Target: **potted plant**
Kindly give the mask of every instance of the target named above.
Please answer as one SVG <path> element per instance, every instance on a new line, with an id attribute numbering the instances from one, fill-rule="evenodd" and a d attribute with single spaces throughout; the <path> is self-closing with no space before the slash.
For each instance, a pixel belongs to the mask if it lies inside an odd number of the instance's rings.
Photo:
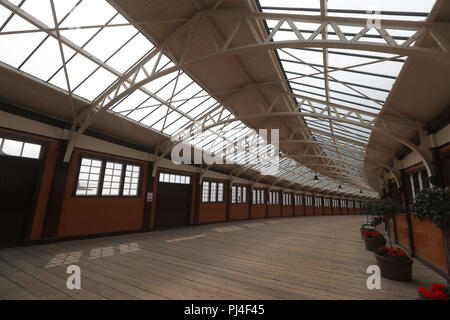
<path id="1" fill-rule="evenodd" d="M 431 290 L 429 290 L 425 287 L 420 287 L 417 292 L 418 292 L 420 299 L 425 300 L 447 300 L 450 295 L 450 288 L 445 286 L 444 284 L 438 283 L 433 283 L 431 286 Z"/>
<path id="2" fill-rule="evenodd" d="M 375 230 L 376 222 L 371 219 L 372 220 L 365 221 L 362 223 L 360 229 L 362 234 L 366 229 L 367 230 L 373 231 L 374 228 Z"/>
<path id="3" fill-rule="evenodd" d="M 364 231 L 375 231 L 376 224 L 374 220 L 373 219 L 369 219 L 369 216 L 375 215 L 376 213 L 376 203 L 374 202 L 366 202 L 362 205 L 362 209 L 366 216 L 366 221 L 362 223 L 360 229 L 361 233 L 361 237 L 364 241 L 365 239 L 364 234 L 363 236 Z"/>
<path id="4" fill-rule="evenodd" d="M 360 227 L 361 237 L 364 241 L 365 238 L 363 234 L 366 231 L 376 231 L 375 225 L 373 220 L 368 220 L 363 222 Z"/>
<path id="5" fill-rule="evenodd" d="M 413 260 L 400 248 L 388 247 L 384 246 L 375 251 L 375 257 L 378 265 L 380 268 L 382 278 L 383 277 L 393 280 L 408 282 L 412 280 L 412 268 Z"/>
<path id="6" fill-rule="evenodd" d="M 429 220 L 442 231 L 443 237 L 447 248 L 450 252 L 450 198 L 449 189 L 447 188 L 431 187 L 433 188 L 424 189 L 417 193 L 415 200 L 411 208 L 412 213 L 420 220 Z"/>
<path id="7" fill-rule="evenodd" d="M 375 251 L 379 248 L 384 246 L 386 242 L 383 236 L 383 235 L 376 231 L 364 231 L 362 235 L 364 237 L 366 249 L 370 251 Z"/>

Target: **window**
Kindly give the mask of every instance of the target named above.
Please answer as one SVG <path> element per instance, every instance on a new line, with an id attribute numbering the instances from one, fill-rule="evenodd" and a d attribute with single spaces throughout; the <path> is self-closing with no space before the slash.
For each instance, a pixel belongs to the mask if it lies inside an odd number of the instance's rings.
<path id="1" fill-rule="evenodd" d="M 279 192 L 277 191 L 272 191 L 268 194 L 270 195 L 269 202 L 271 204 L 276 205 L 280 204 L 279 199 Z"/>
<path id="2" fill-rule="evenodd" d="M 217 198 L 217 183 L 215 182 L 211 182 L 210 187 L 210 202 L 216 202 Z"/>
<path id="3" fill-rule="evenodd" d="M 355 208 L 358 208 L 359 210 L 360 206 L 360 202 L 359 201 L 355 201 Z"/>
<path id="4" fill-rule="evenodd" d="M 264 190 L 262 189 L 253 189 L 253 204 L 264 204 Z"/>
<path id="5" fill-rule="evenodd" d="M 137 196 L 139 188 L 141 167 L 124 163 L 123 162 L 103 160 L 87 157 L 82 157 L 79 172 L 75 194 L 77 196 L 100 196 L 115 196 Z M 101 194 L 99 191 L 101 185 Z M 125 167 L 125 173 L 123 171 Z"/>
<path id="6" fill-rule="evenodd" d="M 292 204 L 291 195 L 291 194 L 284 193 L 283 196 L 283 204 L 286 205 L 290 205 Z"/>
<path id="7" fill-rule="evenodd" d="M 19 157 L 34 159 L 39 159 L 41 151 L 41 145 L 37 144 L 29 143 L 15 140 L 0 138 L 0 155 L 14 156 Z"/>
<path id="8" fill-rule="evenodd" d="M 305 198 L 306 206 L 313 206 L 313 197 L 311 196 L 306 196 Z"/>
<path id="9" fill-rule="evenodd" d="M 223 202 L 224 183 L 223 185 L 223 183 L 219 183 L 218 186 L 218 192 L 217 201 L 219 202 Z"/>
<path id="10" fill-rule="evenodd" d="M 224 185 L 223 183 L 208 181 L 203 181 L 202 188 L 202 202 L 223 202 L 223 197 Z"/>
<path id="11" fill-rule="evenodd" d="M 318 197 L 315 197 L 315 206 L 317 207 L 321 207 L 322 205 L 322 198 Z"/>
<path id="12" fill-rule="evenodd" d="M 348 208 L 353 208 L 353 201 L 349 200 L 348 203 Z"/>
<path id="13" fill-rule="evenodd" d="M 102 161 L 87 158 L 83 158 L 81 162 L 80 170 L 78 179 L 78 183 L 76 191 L 76 195 L 80 196 L 83 195 L 97 195 L 100 178 L 100 175 L 102 167 Z"/>
<path id="14" fill-rule="evenodd" d="M 407 199 L 408 204 L 412 203 L 416 197 L 416 196 L 419 191 L 430 187 L 429 179 L 428 178 L 427 171 L 425 170 L 418 170 L 407 175 L 406 187 L 407 193 Z"/>
<path id="15" fill-rule="evenodd" d="M 346 200 L 341 200 L 341 207 L 346 208 L 347 207 Z"/>
<path id="16" fill-rule="evenodd" d="M 140 172 L 140 168 L 139 166 L 127 165 L 126 167 L 124 183 L 123 194 L 125 196 L 137 196 L 138 192 L 139 180 Z"/>
<path id="17" fill-rule="evenodd" d="M 209 201 L 208 197 L 209 193 L 209 182 L 204 181 L 203 183 L 202 192 L 202 202 L 207 202 Z"/>
<path id="18" fill-rule="evenodd" d="M 247 187 L 239 186 L 233 186 L 232 189 L 232 203 L 246 203 L 247 201 Z"/>
<path id="19" fill-rule="evenodd" d="M 106 166 L 104 175 L 102 193 L 103 196 L 115 195 L 115 196 L 119 195 L 122 176 L 122 164 L 110 162 L 106 162 Z"/>
<path id="20" fill-rule="evenodd" d="M 169 183 L 180 184 L 190 184 L 190 176 L 185 176 L 174 174 L 164 173 L 160 173 L 159 178 L 159 182 Z"/>
<path id="21" fill-rule="evenodd" d="M 328 198 L 324 198 L 323 201 L 323 206 L 326 207 L 330 207 L 330 199 Z"/>
<path id="22" fill-rule="evenodd" d="M 296 194 L 294 197 L 296 207 L 297 206 L 301 206 L 302 204 L 302 195 Z"/>
<path id="23" fill-rule="evenodd" d="M 263 189 L 259 189 L 255 191 L 257 191 L 257 202 L 258 204 L 262 204 L 266 203 L 264 201 L 265 196 L 264 195 L 264 191 Z"/>

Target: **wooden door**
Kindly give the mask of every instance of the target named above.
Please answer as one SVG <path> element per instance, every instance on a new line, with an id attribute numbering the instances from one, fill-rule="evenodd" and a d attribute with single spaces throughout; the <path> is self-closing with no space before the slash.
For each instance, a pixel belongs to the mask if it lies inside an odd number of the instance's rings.
<path id="1" fill-rule="evenodd" d="M 156 198 L 155 223 L 155 228 L 164 228 L 184 225 L 188 225 L 190 220 L 192 187 L 191 185 L 170 183 L 162 182 L 158 182 Z"/>
<path id="2" fill-rule="evenodd" d="M 36 197 L 38 179 L 41 167 L 41 161 L 32 159 L 14 157 L 0 156 L 0 247 L 9 246 L 21 243 L 25 238 L 26 229 L 32 214 Z"/>

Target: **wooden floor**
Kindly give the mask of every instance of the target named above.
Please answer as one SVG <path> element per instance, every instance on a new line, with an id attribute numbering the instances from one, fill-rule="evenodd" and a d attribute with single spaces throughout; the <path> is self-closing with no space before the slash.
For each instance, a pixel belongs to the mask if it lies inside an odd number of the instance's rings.
<path id="1" fill-rule="evenodd" d="M 382 279 L 381 290 L 368 290 L 366 268 L 376 262 L 373 254 L 365 250 L 358 228 L 363 217 L 356 216 L 324 217 L 299 217 L 266 219 L 207 225 L 96 239 L 0 250 L 0 299 L 7 299 L 415 299 L 417 287 L 445 281 L 418 261 L 414 262 L 413 273 L 414 281 L 409 284 Z M 66 268 L 73 263 L 81 268 L 81 290 L 68 290 Z"/>

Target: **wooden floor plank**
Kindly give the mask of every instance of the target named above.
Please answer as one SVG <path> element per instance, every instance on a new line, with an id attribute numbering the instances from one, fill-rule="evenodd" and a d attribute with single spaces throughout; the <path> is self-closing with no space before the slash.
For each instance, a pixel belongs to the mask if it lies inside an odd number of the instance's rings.
<path id="1" fill-rule="evenodd" d="M 368 266 L 376 263 L 373 253 L 366 251 L 359 232 L 359 225 L 364 218 L 359 216 L 324 216 L 320 217 L 296 217 L 263 219 L 178 228 L 119 236 L 0 250 L 0 299 L 222 299 L 228 300 L 237 299 L 416 299 L 418 286 L 428 286 L 433 282 L 444 282 L 442 278 L 418 261 L 413 264 L 413 283 L 404 283 L 382 279 L 382 290 L 368 290 L 366 284 Z M 71 264 L 78 265 L 82 271 L 82 290 L 67 290 L 65 268 Z"/>

